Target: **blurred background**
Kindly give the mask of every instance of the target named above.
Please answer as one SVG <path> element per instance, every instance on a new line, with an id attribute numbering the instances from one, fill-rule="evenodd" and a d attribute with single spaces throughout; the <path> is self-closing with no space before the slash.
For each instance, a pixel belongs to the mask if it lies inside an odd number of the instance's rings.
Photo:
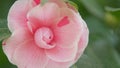
<path id="1" fill-rule="evenodd" d="M 85 51 L 84 53 L 77 63 L 70 68 L 120 68 L 120 0 L 70 0 L 70 3 L 78 8 L 79 11 L 82 17 L 86 22 L 90 31 L 89 42 L 88 46 Z M 9 35 L 9 31 L 7 30 L 7 16 L 9 9 L 11 6 L 15 1 L 16 0 L 0 0 L 0 68 L 17 68 L 17 67 L 13 65 L 9 62 L 7 58 L 3 52 L 1 44 L 3 39 L 8 37 Z M 6 29 L 3 30 L 2 28 L 6 28 Z"/>

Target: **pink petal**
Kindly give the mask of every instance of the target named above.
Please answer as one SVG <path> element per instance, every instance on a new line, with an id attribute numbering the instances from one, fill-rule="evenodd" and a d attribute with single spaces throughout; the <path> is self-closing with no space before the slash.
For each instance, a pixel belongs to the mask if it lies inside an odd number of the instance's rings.
<path id="1" fill-rule="evenodd" d="M 56 62 L 52 60 L 49 60 L 49 61 L 45 68 L 68 68 L 72 65 L 71 62 Z"/>
<path id="2" fill-rule="evenodd" d="M 9 39 L 5 41 L 5 45 L 3 46 L 3 50 L 8 57 L 9 61 L 12 61 L 10 62 L 14 63 L 12 59 L 13 59 L 13 55 L 15 50 L 19 45 L 20 44 L 27 40 L 31 39 L 32 37 L 32 36 L 28 30 L 24 28 L 20 29 L 18 29 L 14 31 L 12 35 Z"/>
<path id="3" fill-rule="evenodd" d="M 75 46 L 72 48 L 63 48 L 56 46 L 55 48 L 49 49 L 44 50 L 46 51 L 46 55 L 52 60 L 58 62 L 65 62 L 73 60 L 75 58 L 77 51 L 77 46 Z"/>
<path id="4" fill-rule="evenodd" d="M 40 0 L 33 0 L 37 3 L 35 4 L 40 4 Z"/>
<path id="5" fill-rule="evenodd" d="M 84 25 L 84 30 L 83 31 L 85 32 L 83 32 L 81 37 L 79 41 L 78 49 L 77 54 L 75 60 L 75 62 L 78 60 L 83 53 L 88 43 L 89 33 L 86 23 L 83 21 Z"/>
<path id="6" fill-rule="evenodd" d="M 64 1 L 65 0 L 48 0 L 49 2 L 53 2 L 57 4 L 58 6 L 62 8 L 63 7 L 67 7 L 67 6 Z"/>
<path id="7" fill-rule="evenodd" d="M 47 56 L 45 54 L 44 49 L 42 49 L 38 47 L 37 46 L 34 42 L 34 40 L 30 40 L 22 43 L 17 47 L 13 56 L 14 61 L 18 66 L 18 67 L 22 68 L 20 67 L 25 68 L 45 68 L 46 64 L 47 64 L 48 60 Z"/>
<path id="8" fill-rule="evenodd" d="M 69 21 L 67 16 L 66 16 L 58 23 L 58 27 L 61 27 L 65 25 L 69 24 Z"/>
<path id="9" fill-rule="evenodd" d="M 74 46 L 77 46 L 76 42 L 77 43 L 78 43 L 82 32 L 83 32 L 83 25 L 82 20 L 78 19 L 77 15 L 78 14 L 69 9 L 65 8 L 62 8 L 64 9 L 60 9 L 62 10 L 61 13 L 61 17 L 68 16 L 68 18 L 69 22 L 68 20 L 69 23 L 61 27 L 57 26 L 53 29 L 53 31 L 55 35 L 56 44 L 61 47 L 66 48 L 70 48 Z"/>
<path id="10" fill-rule="evenodd" d="M 31 24 L 31 28 L 33 28 L 33 30 L 38 29 L 36 28 L 40 27 L 40 25 L 45 26 L 49 26 L 56 22 L 56 21 L 60 15 L 59 16 L 60 12 L 59 7 L 54 3 L 46 3 L 45 5 L 41 6 L 39 5 L 34 8 L 29 12 L 27 17 L 30 24 Z M 35 26 L 32 26 L 33 25 Z"/>
<path id="11" fill-rule="evenodd" d="M 26 15 L 28 11 L 36 5 L 34 1 L 33 3 L 33 0 L 17 0 L 13 5 L 10 10 L 8 16 L 8 24 L 10 31 L 13 31 L 18 28 L 26 27 L 27 20 Z"/>
<path id="12" fill-rule="evenodd" d="M 34 38 L 35 42 L 39 47 L 47 49 L 51 49 L 52 48 L 56 46 L 53 44 L 54 45 L 50 44 L 53 39 L 53 35 L 52 31 L 48 28 L 43 27 L 39 29 L 37 29 L 37 30 L 35 34 L 34 33 Z"/>

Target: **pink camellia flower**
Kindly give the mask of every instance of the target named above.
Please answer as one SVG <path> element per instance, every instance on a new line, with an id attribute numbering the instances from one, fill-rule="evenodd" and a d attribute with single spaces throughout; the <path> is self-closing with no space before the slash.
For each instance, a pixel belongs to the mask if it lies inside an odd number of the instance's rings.
<path id="1" fill-rule="evenodd" d="M 40 2 L 40 0 L 17 0 L 13 5 L 10 10 L 8 16 L 8 26 L 12 34 L 11 37 L 4 42 L 3 49 L 8 58 L 10 62 L 18 66 L 18 68 L 68 68 L 74 64 L 79 58 L 83 52 L 87 45 L 88 41 L 88 36 L 89 32 L 87 27 L 86 24 L 81 17 L 78 12 L 71 8 L 62 0 L 49 0 L 45 3 L 41 5 Z"/>

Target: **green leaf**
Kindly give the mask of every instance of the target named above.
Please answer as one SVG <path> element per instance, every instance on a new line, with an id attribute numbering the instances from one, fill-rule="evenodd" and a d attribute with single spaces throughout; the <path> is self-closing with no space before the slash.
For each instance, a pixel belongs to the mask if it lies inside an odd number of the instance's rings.
<path id="1" fill-rule="evenodd" d="M 79 60 L 75 65 L 75 66 L 72 67 L 74 68 L 75 67 L 80 68 L 78 67 L 85 68 L 120 68 L 120 58 L 118 54 L 114 49 L 115 48 L 110 47 L 112 46 L 106 45 L 94 45 L 94 47 L 89 46 L 89 48 L 88 46 L 85 52 Z"/>
<path id="2" fill-rule="evenodd" d="M 107 6 L 104 8 L 108 11 L 114 12 L 119 11 L 120 11 L 120 8 L 114 8 Z"/>
<path id="3" fill-rule="evenodd" d="M 8 13 L 11 6 L 16 0 L 0 0 L 0 19 L 3 18 L 7 18 Z"/>
<path id="4" fill-rule="evenodd" d="M 64 2 L 71 4 L 70 5 L 74 7 L 75 10 L 78 10 L 78 8 L 77 4 L 72 1 L 68 0 Z"/>
<path id="5" fill-rule="evenodd" d="M 8 38 L 10 35 L 10 33 L 8 29 L 6 28 L 0 28 L 0 33 L 1 31 L 0 36 L 0 41 L 2 41 L 4 39 Z"/>
<path id="6" fill-rule="evenodd" d="M 2 41 L 4 39 L 8 38 L 10 34 L 9 29 L 7 27 L 7 21 L 3 19 L 0 19 L 0 41 Z"/>
<path id="7" fill-rule="evenodd" d="M 117 28 L 118 27 L 120 23 L 119 22 L 120 20 L 119 19 L 120 17 L 116 17 L 119 16 L 115 13 L 117 12 L 106 12 L 105 17 L 106 25 L 107 23 L 110 27 L 115 28 Z M 119 12 L 119 14 L 120 14 L 120 13 Z"/>
<path id="8" fill-rule="evenodd" d="M 87 11 L 82 3 L 78 0 L 67 0 L 73 2 L 77 5 L 77 8 L 80 14 L 83 18 L 89 15 L 89 11 Z"/>
<path id="9" fill-rule="evenodd" d="M 102 7 L 100 5 L 96 0 L 78 0 L 79 2 L 83 2 L 82 3 L 89 12 L 99 18 L 103 19 L 104 15 L 104 11 Z"/>
<path id="10" fill-rule="evenodd" d="M 120 0 L 99 0 L 97 1 L 101 2 L 104 7 L 107 6 L 109 6 L 115 8 L 120 8 Z"/>
<path id="11" fill-rule="evenodd" d="M 120 8 L 115 8 L 108 6 L 106 6 L 105 9 L 106 10 L 105 17 L 106 22 L 110 27 L 114 28 L 114 29 L 119 27 L 120 25 L 120 21 L 119 23 L 120 19 Z"/>
<path id="12" fill-rule="evenodd" d="M 112 45 L 113 45 L 112 42 L 110 42 L 107 38 L 107 34 L 106 37 L 104 36 L 99 37 L 99 35 L 96 40 L 90 44 L 92 49 L 96 55 L 102 63 L 104 66 L 104 68 L 120 68 L 120 57 L 118 53 Z"/>
<path id="13" fill-rule="evenodd" d="M 91 48 L 87 48 L 86 51 L 88 53 L 84 53 L 75 65 L 77 68 L 81 68 L 79 67 L 84 68 L 103 68 L 103 65 L 100 60 L 95 54 L 93 50 Z"/>
<path id="14" fill-rule="evenodd" d="M 47 2 L 49 1 L 47 0 L 41 0 L 41 4 L 43 5 Z"/>

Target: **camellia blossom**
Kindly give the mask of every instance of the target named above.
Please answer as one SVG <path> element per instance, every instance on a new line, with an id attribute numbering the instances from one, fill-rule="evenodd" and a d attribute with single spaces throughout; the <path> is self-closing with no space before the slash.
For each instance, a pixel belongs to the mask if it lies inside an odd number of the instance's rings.
<path id="1" fill-rule="evenodd" d="M 10 10 L 8 16 L 8 26 L 12 34 L 5 42 L 4 40 L 3 49 L 8 58 L 10 62 L 18 66 L 18 68 L 68 68 L 74 64 L 79 58 L 82 54 L 87 45 L 88 41 L 88 36 L 89 32 L 86 24 L 81 17 L 78 12 L 71 8 L 62 0 L 49 0 L 45 3 L 41 5 L 40 2 L 40 0 L 17 0 L 13 5 Z"/>

